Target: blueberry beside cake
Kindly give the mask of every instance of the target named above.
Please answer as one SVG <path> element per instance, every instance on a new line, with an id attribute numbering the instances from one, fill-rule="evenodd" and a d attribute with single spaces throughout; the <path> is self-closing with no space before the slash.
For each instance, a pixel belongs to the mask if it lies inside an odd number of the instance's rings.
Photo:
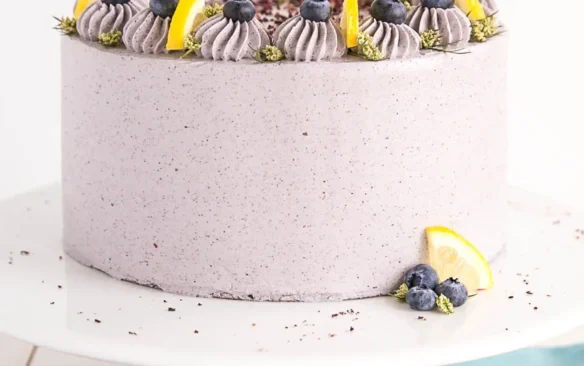
<path id="1" fill-rule="evenodd" d="M 64 250 L 82 264 L 102 270 L 113 277 L 184 295 L 260 301 L 333 301 L 386 295 L 396 289 L 407 270 L 447 251 L 428 249 L 425 229 L 439 225 L 461 231 L 484 255 L 484 262 L 492 261 L 505 245 L 507 40 L 493 0 L 424 0 L 420 1 L 376 0 L 370 4 L 355 1 L 306 0 L 301 3 L 253 3 L 248 0 L 229 0 L 222 4 L 207 4 L 202 0 L 79 0 L 72 18 L 62 18 L 58 27 L 69 36 L 62 39 L 62 150 Z M 446 293 L 458 302 L 461 282 L 449 275 L 431 289 L 417 286 L 410 303 L 424 308 L 429 298 Z M 484 286 L 484 282 L 464 282 L 470 293 Z"/>

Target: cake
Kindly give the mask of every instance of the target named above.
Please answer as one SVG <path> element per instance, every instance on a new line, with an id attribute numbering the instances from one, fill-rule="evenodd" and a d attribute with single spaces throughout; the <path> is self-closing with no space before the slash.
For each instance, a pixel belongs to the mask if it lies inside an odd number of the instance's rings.
<path id="1" fill-rule="evenodd" d="M 62 139 L 63 239 L 65 252 L 80 263 L 100 270 L 113 277 L 183 295 L 262 301 L 333 301 L 386 295 L 402 282 L 404 272 L 426 256 L 425 227 L 442 224 L 463 233 L 492 261 L 505 246 L 506 96 L 507 36 L 494 34 L 501 21 L 487 11 L 495 2 L 470 0 L 415 0 L 408 9 L 398 0 L 377 0 L 370 6 L 346 0 L 337 18 L 327 0 L 307 0 L 288 15 L 276 15 L 283 4 L 262 13 L 248 0 L 228 0 L 224 6 L 207 6 L 199 0 L 151 0 L 150 5 L 134 0 L 85 0 L 77 22 L 62 18 L 60 28 L 70 35 L 62 38 Z"/>

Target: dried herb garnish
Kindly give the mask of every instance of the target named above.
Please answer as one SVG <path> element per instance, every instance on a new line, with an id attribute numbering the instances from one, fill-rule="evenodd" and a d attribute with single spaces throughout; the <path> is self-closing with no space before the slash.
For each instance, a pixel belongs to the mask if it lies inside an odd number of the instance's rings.
<path id="1" fill-rule="evenodd" d="M 168 310 L 170 312 L 174 312 L 177 310 L 175 308 L 169 307 Z"/>

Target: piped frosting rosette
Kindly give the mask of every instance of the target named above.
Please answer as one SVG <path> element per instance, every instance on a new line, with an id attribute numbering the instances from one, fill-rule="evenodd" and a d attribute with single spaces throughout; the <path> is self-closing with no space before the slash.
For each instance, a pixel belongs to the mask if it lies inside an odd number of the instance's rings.
<path id="1" fill-rule="evenodd" d="M 255 18 L 246 22 L 235 21 L 226 17 L 222 14 L 217 14 L 201 24 L 195 33 L 195 39 L 201 43 L 201 48 L 196 54 L 207 59 L 230 61 L 239 61 L 242 59 L 253 59 L 257 51 L 270 44 L 270 39 L 268 34 L 261 23 Z"/>
<path id="2" fill-rule="evenodd" d="M 201 48 L 196 54 L 207 59 L 230 61 L 239 61 L 243 59 L 253 59 L 258 51 L 271 44 L 269 35 L 264 27 L 255 17 L 255 9 L 253 4 L 248 0 L 229 0 L 224 4 L 223 13 L 216 15 L 204 21 L 197 29 L 194 35 L 195 41 L 200 42 Z"/>
<path id="3" fill-rule="evenodd" d="M 359 28 L 360 32 L 365 33 L 371 36 L 373 40 L 373 44 L 380 50 L 383 59 L 398 59 L 411 57 L 419 54 L 420 44 L 420 36 L 411 28 L 404 24 L 395 24 L 379 21 L 371 17 L 363 21 Z"/>
<path id="4" fill-rule="evenodd" d="M 122 39 L 124 44 L 128 50 L 138 53 L 153 54 L 168 53 L 166 47 L 171 18 L 157 15 L 150 9 L 144 9 L 131 19 L 124 28 Z"/>
<path id="5" fill-rule="evenodd" d="M 429 30 L 436 30 L 439 34 L 439 45 L 451 49 L 457 49 L 466 47 L 470 39 L 471 29 L 471 25 L 469 20 L 465 14 L 457 7 L 453 7 L 445 9 L 441 8 L 428 8 L 421 5 L 419 5 L 410 11 L 407 16 L 405 22 L 413 29 L 420 34 Z"/>
<path id="6" fill-rule="evenodd" d="M 400 2 L 395 0 L 376 0 L 372 3 L 371 10 L 371 17 L 363 21 L 359 28 L 359 32 L 371 36 L 371 43 L 380 50 L 382 59 L 397 59 L 411 57 L 419 54 L 420 44 L 420 36 L 411 28 L 407 25 L 403 24 L 406 17 L 407 11 L 406 7 Z"/>
<path id="7" fill-rule="evenodd" d="M 302 4 L 300 10 L 300 14 L 287 20 L 278 27 L 274 34 L 274 45 L 282 51 L 287 59 L 297 61 L 314 61 L 329 60 L 334 58 L 338 58 L 344 55 L 346 51 L 346 42 L 339 27 L 330 18 L 330 3 L 326 0 L 305 0 Z"/>
<path id="8" fill-rule="evenodd" d="M 496 0 L 481 0 L 481 3 L 487 16 L 492 15 L 498 12 L 499 9 Z"/>
<path id="9" fill-rule="evenodd" d="M 83 11 L 77 21 L 77 31 L 81 38 L 87 41 L 97 42 L 101 33 L 109 33 L 115 31 L 122 31 L 124 27 L 134 15 L 144 8 L 144 4 L 140 1 L 136 0 L 121 0 L 116 1 L 108 0 L 97 0 Z"/>

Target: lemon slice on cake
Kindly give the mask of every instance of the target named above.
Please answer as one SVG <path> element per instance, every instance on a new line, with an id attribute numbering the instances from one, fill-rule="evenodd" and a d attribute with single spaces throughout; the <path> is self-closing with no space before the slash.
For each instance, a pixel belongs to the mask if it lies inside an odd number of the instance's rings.
<path id="1" fill-rule="evenodd" d="M 493 279 L 492 272 L 488 263 L 478 249 L 460 235 L 452 230 L 444 227 L 427 227 L 426 232 L 428 243 L 430 265 L 435 269 L 441 282 L 451 277 L 456 278 L 466 286 L 470 296 L 476 294 L 478 291 L 492 288 L 493 284 Z"/>
<path id="2" fill-rule="evenodd" d="M 74 12 L 74 19 L 78 19 L 83 12 L 89 5 L 93 4 L 96 0 L 78 0 L 75 5 Z"/>
<path id="3" fill-rule="evenodd" d="M 481 4 L 480 0 L 455 0 L 455 4 L 471 21 L 484 19 L 486 16 L 485 12 Z"/>
<path id="4" fill-rule="evenodd" d="M 180 0 L 172 19 L 170 26 L 167 44 L 167 50 L 184 50 L 184 40 L 194 29 L 197 25 L 201 23 L 204 18 L 203 12 L 205 5 L 205 0 Z"/>
<path id="5" fill-rule="evenodd" d="M 359 31 L 359 9 L 358 0 L 344 0 L 343 5 L 343 10 L 342 10 L 340 26 L 348 48 L 351 48 L 357 46 L 357 38 Z"/>

